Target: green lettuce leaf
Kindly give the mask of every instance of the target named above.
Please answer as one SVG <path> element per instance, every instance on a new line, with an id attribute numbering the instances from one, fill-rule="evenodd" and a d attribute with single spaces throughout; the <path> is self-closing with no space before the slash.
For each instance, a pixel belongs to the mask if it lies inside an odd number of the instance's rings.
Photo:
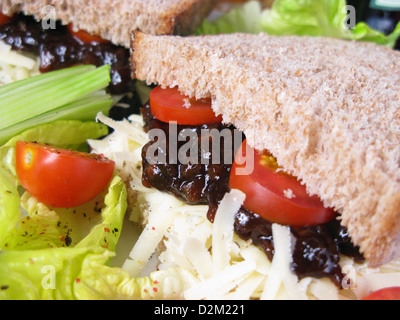
<path id="1" fill-rule="evenodd" d="M 7 232 L 0 244 L 0 249 L 13 250 L 29 250 L 60 247 L 102 247 L 109 250 L 114 251 L 119 237 L 122 226 L 122 222 L 126 208 L 126 188 L 119 177 L 115 177 L 112 181 L 108 189 L 89 202 L 81 206 L 73 208 L 61 208 L 53 209 L 39 202 L 27 192 L 23 193 L 20 204 L 26 215 L 22 217 L 19 223 Z"/>
<path id="2" fill-rule="evenodd" d="M 110 268 L 103 263 L 107 257 L 99 255 L 93 255 L 86 260 L 79 277 L 79 282 L 75 284 L 75 292 L 79 300 L 99 300 L 97 299 L 116 300 L 173 300 L 183 299 L 184 290 L 197 281 L 194 275 L 182 268 L 171 268 L 156 271 L 145 277 L 133 278 L 121 268 Z"/>
<path id="3" fill-rule="evenodd" d="M 102 254 L 105 250 L 101 251 L 97 248 L 54 248 L 50 249 L 46 249 L 19 251 L 0 251 L 0 299 L 5 300 L 49 300 L 53 299 L 62 300 L 70 300 L 75 299 L 74 288 L 74 284 L 80 273 L 84 262 L 87 257 L 92 254 Z"/>
<path id="4" fill-rule="evenodd" d="M 39 203 L 29 195 L 25 193 L 22 198 L 22 207 L 28 211 L 28 215 L 2 237 L 0 256 L 0 288 L 0 298 L 7 299 L 77 299 L 77 293 L 74 286 L 81 273 L 87 273 L 92 275 L 93 279 L 87 278 L 96 284 L 96 273 L 85 270 L 93 265 L 87 261 L 93 259 L 101 262 L 104 268 L 114 253 L 115 247 L 121 232 L 123 220 L 127 205 L 126 198 L 126 186 L 119 177 L 115 176 L 111 182 L 103 201 L 105 204 L 100 204 L 100 196 L 92 202 L 78 208 L 63 209 L 59 212 Z M 1 214 L 8 212 L 7 208 L 1 207 Z M 83 235 L 85 229 L 87 234 Z"/>
<path id="5" fill-rule="evenodd" d="M 234 8 L 221 17 L 213 21 L 204 20 L 200 27 L 195 31 L 195 35 L 214 34 L 225 33 L 225 34 L 238 32 L 249 33 L 258 33 L 262 31 L 261 24 L 262 11 L 259 1 L 250 1 L 242 6 Z"/>
<path id="6" fill-rule="evenodd" d="M 262 9 L 258 1 L 251 1 L 238 8 L 235 8 L 221 17 L 213 21 L 205 21 L 196 32 L 197 35 L 204 34 L 233 33 L 232 32 L 256 33 L 263 32 L 273 35 L 277 35 L 322 36 L 353 40 L 374 42 L 378 44 L 393 47 L 400 35 L 400 23 L 391 35 L 386 35 L 378 31 L 371 28 L 366 24 L 362 22 L 358 23 L 354 26 L 351 26 L 350 11 L 346 9 L 347 2 L 344 0 L 275 0 L 271 9 Z"/>
<path id="7" fill-rule="evenodd" d="M 91 228 L 90 234 L 79 242 L 76 247 L 101 247 L 114 252 L 121 232 L 125 213 L 127 208 L 127 193 L 126 186 L 119 176 L 115 176 L 108 189 L 108 191 L 104 198 L 104 207 L 101 211 L 101 221 Z M 98 213 L 100 200 L 101 199 L 95 200 L 88 203 L 89 207 L 92 204 L 94 214 Z M 86 218 L 89 211 L 85 210 Z"/>
<path id="8" fill-rule="evenodd" d="M 76 120 L 60 120 L 33 127 L 10 139 L 2 148 L 13 147 L 17 141 L 21 140 L 24 141 L 35 141 L 53 145 L 62 148 L 73 148 L 75 149 L 79 146 L 86 143 L 87 139 L 96 139 L 108 134 L 108 130 L 105 125 L 92 121 L 85 122 Z"/>
<path id="9" fill-rule="evenodd" d="M 17 181 L 2 163 L 0 163 L 0 242 L 1 244 L 9 231 L 13 229 L 13 228 L 21 218 L 21 211 L 19 210 L 20 198 L 18 190 L 18 185 Z"/>
<path id="10" fill-rule="evenodd" d="M 355 27 L 352 31 L 351 39 L 356 40 L 374 42 L 378 44 L 387 46 L 391 48 L 395 46 L 398 39 L 400 35 L 400 22 L 396 27 L 394 31 L 390 35 L 386 35 L 369 27 L 366 23 L 360 22 Z"/>
<path id="11" fill-rule="evenodd" d="M 17 140 L 36 141 L 52 144 L 61 147 L 81 147 L 87 140 L 101 137 L 109 132 L 106 126 L 93 122 L 67 121 L 59 121 L 35 127 L 15 137 L 0 148 L 1 161 L 0 166 L 0 299 L 75 299 L 74 282 L 83 270 L 83 266 L 89 265 L 85 260 L 96 256 L 107 257 L 103 262 L 105 265 L 113 254 L 121 232 L 127 205 L 126 186 L 119 176 L 115 176 L 105 191 L 93 200 L 80 207 L 65 209 L 53 209 L 39 202 L 28 193 L 19 188 L 19 184 L 13 168 L 14 147 Z"/>
<path id="12" fill-rule="evenodd" d="M 107 266 L 107 261 L 114 255 L 109 251 L 91 247 L 89 248 L 60 248 L 25 251 L 21 252 L 15 251 L 0 252 L 0 300 L 7 300 L 133 300 L 144 299 L 148 300 L 183 299 L 183 291 L 187 288 L 188 284 L 195 283 L 196 279 L 191 273 L 185 270 L 173 268 L 154 272 L 147 277 L 133 278 L 121 268 Z"/>
<path id="13" fill-rule="evenodd" d="M 346 0 L 289 0 L 279 1 L 279 0 L 274 3 L 272 10 L 263 12 L 261 24 L 264 31 L 270 34 L 281 35 L 286 34 L 320 36 L 327 36 L 339 38 L 346 38 L 350 37 L 350 30 L 343 27 L 343 23 L 346 18 L 346 11 L 342 9 L 346 7 Z"/>

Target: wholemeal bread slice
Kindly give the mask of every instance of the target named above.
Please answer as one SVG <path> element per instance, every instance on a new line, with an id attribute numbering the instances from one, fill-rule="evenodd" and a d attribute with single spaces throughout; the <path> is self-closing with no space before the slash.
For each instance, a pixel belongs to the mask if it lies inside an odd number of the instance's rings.
<path id="1" fill-rule="evenodd" d="M 192 37 L 154 36 L 135 31 L 133 35 L 131 61 L 134 76 L 141 80 L 171 87 L 178 86 L 184 94 L 198 98 L 211 96 L 215 113 L 223 115 L 224 122 L 231 123 L 244 132 L 250 144 L 257 149 L 269 149 L 285 169 L 298 177 L 305 183 L 310 194 L 318 194 L 326 206 L 334 207 L 339 213 L 343 225 L 347 227 L 354 243 L 358 245 L 371 266 L 378 266 L 400 255 L 400 71 L 400 53 L 388 48 L 369 43 L 359 43 L 334 39 L 290 36 L 286 37 L 240 34 Z"/>
<path id="2" fill-rule="evenodd" d="M 0 12 L 11 16 L 19 11 L 29 15 L 33 15 L 39 20 L 53 18 L 53 15 L 64 24 L 73 23 L 75 28 L 84 30 L 110 40 L 115 44 L 124 46 L 128 48 L 130 44 L 130 32 L 137 29 L 150 34 L 177 34 L 186 35 L 192 33 L 209 13 L 214 5 L 214 0 L 100 0 L 88 0 L 84 1 L 74 0 L 65 0 L 61 1 L 53 0 L 33 0 L 29 1 L 21 0 L 6 0 L 0 2 Z"/>

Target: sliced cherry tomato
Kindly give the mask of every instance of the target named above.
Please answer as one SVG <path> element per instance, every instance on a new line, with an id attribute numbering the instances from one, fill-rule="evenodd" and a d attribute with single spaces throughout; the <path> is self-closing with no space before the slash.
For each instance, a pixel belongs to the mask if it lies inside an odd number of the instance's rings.
<path id="1" fill-rule="evenodd" d="M 13 18 L 9 16 L 5 15 L 4 14 L 0 12 L 0 26 L 2 26 L 11 22 Z"/>
<path id="2" fill-rule="evenodd" d="M 59 207 L 66 208 L 79 206 L 91 200 L 103 191 L 109 182 L 114 172 L 115 163 L 104 156 L 56 148 L 43 144 L 19 141 L 16 145 L 15 156 L 15 160 L 16 172 L 22 186 L 27 191 L 41 202 L 52 207 Z"/>
<path id="3" fill-rule="evenodd" d="M 373 292 L 361 299 L 364 300 L 400 300 L 400 287 L 396 286 L 397 287 L 389 287 L 380 289 Z"/>
<path id="4" fill-rule="evenodd" d="M 163 89 L 160 85 L 150 92 L 150 105 L 153 115 L 159 120 L 165 122 L 176 122 L 177 124 L 188 125 L 196 125 L 221 122 L 223 118 L 220 116 L 216 116 L 211 106 L 211 99 L 207 98 L 198 100 L 190 98 L 180 93 L 177 88 L 167 88 Z"/>
<path id="5" fill-rule="evenodd" d="M 302 226 L 319 224 L 327 222 L 333 219 L 337 215 L 332 209 L 326 208 L 317 196 L 309 196 L 304 185 L 296 178 L 282 171 L 279 167 L 274 157 L 266 151 L 259 152 L 250 147 L 245 140 L 242 144 L 235 158 L 231 171 L 229 185 L 231 189 L 238 189 L 245 193 L 246 197 L 244 207 L 269 221 L 287 225 L 298 226 Z"/>
<path id="6" fill-rule="evenodd" d="M 68 24 L 68 29 L 71 34 L 75 37 L 81 41 L 85 43 L 91 44 L 96 43 L 110 43 L 110 41 L 103 38 L 97 35 L 93 35 L 88 32 L 84 30 L 81 30 L 75 31 L 73 25 L 72 23 Z"/>

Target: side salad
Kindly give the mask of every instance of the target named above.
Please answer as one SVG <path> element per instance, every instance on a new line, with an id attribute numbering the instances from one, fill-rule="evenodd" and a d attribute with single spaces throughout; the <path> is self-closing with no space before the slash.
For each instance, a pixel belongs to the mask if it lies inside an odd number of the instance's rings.
<path id="1" fill-rule="evenodd" d="M 79 66 L 9 83 L 0 88 L 0 299 L 181 299 L 193 283 L 199 285 L 199 280 L 190 269 L 178 268 L 164 268 L 157 271 L 130 273 L 126 271 L 130 266 L 113 266 L 112 262 L 119 244 L 127 213 L 137 222 L 141 219 L 139 211 L 145 208 L 135 206 L 136 195 L 129 190 L 135 180 L 137 162 L 132 161 L 132 171 L 126 171 L 128 158 L 122 153 L 114 153 L 115 169 L 105 188 L 94 198 L 82 205 L 66 208 L 47 205 L 39 201 L 22 186 L 15 167 L 17 141 L 36 142 L 57 148 L 89 153 L 88 142 L 95 150 L 105 154 L 115 152 L 107 149 L 109 142 L 137 155 L 147 138 L 140 127 L 141 121 L 135 114 L 128 120 L 116 122 L 106 116 L 115 101 L 105 90 L 110 80 L 108 67 Z M 346 0 L 276 0 L 272 8 L 263 10 L 257 1 L 251 1 L 232 10 L 214 21 L 205 21 L 195 34 L 209 34 L 239 32 L 325 36 L 362 41 L 372 41 L 392 48 L 400 35 L 400 23 L 392 34 L 386 35 L 372 29 L 364 23 L 359 23 L 352 29 L 343 28 L 343 22 L 346 17 Z M 263 260 L 254 249 L 246 246 L 239 254 L 252 259 L 241 264 L 243 269 L 231 268 L 233 273 L 246 271 L 251 260 L 261 264 L 256 267 L 262 269 Z M 148 89 L 141 83 L 137 83 L 143 103 L 148 99 Z M 140 253 L 145 259 L 150 259 L 149 244 L 145 244 Z M 201 220 L 205 208 L 197 207 L 194 215 Z M 259 275 L 246 284 L 255 286 L 262 279 Z M 182 203 L 170 202 L 171 207 L 183 208 Z M 198 292 L 190 291 L 186 297 L 199 297 Z M 164 257 L 164 262 L 167 266 L 171 257 Z M 148 197 L 162 196 L 158 194 L 144 194 Z M 109 126 L 116 132 L 109 136 Z M 168 242 L 172 246 L 177 239 Z M 206 227 L 205 234 L 212 232 Z M 138 181 L 136 188 L 141 189 Z M 185 223 L 178 219 L 176 223 Z"/>

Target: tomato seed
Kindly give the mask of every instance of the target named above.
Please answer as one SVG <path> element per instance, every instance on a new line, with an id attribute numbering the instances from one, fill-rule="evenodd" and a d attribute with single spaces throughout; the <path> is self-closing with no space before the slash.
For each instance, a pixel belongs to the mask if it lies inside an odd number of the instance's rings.
<path id="1" fill-rule="evenodd" d="M 24 156 L 24 161 L 26 165 L 31 165 L 33 157 L 33 154 L 31 150 L 27 150 Z"/>

